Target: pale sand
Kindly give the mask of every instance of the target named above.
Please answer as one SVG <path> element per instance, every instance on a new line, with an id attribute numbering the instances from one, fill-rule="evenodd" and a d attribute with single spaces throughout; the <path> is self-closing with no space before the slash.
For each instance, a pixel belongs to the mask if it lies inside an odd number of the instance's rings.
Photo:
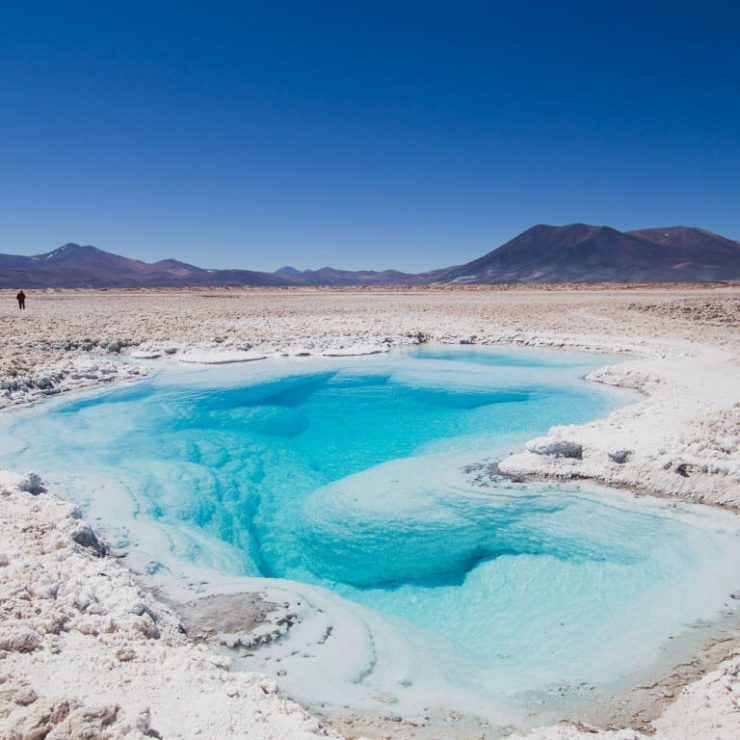
<path id="1" fill-rule="evenodd" d="M 674 289 L 565 290 L 517 289 L 82 291 L 30 294 L 26 313 L 15 309 L 11 293 L 0 293 L 0 407 L 23 403 L 54 393 L 115 380 L 130 380 L 183 354 L 198 355 L 206 362 L 271 355 L 364 353 L 422 341 L 521 344 L 631 353 L 629 362 L 594 373 L 591 380 L 640 389 L 644 400 L 580 428 L 557 428 L 500 464 L 503 471 L 517 474 L 589 477 L 650 492 L 740 509 L 740 288 Z M 172 612 L 138 589 L 118 562 L 97 558 L 69 539 L 75 524 L 54 497 L 13 491 L 13 479 L 8 479 L 0 499 L 0 552 L 3 613 L 0 671 L 6 677 L 0 695 L 0 726 L 7 737 L 25 737 L 29 722 L 58 723 L 57 738 L 89 725 L 110 738 L 153 728 L 167 736 L 192 736 L 196 728 L 222 736 L 286 737 L 321 732 L 319 725 L 289 701 L 258 687 L 260 679 L 215 666 L 203 648 L 174 633 Z M 653 724 L 659 738 L 732 738 L 740 736 L 740 653 L 684 689 Z M 398 737 L 414 734 L 407 728 L 343 723 L 342 730 Z M 137 599 L 160 616 L 159 639 L 145 633 L 146 613 L 131 616 Z M 558 726 L 531 735 L 543 738 L 595 737 L 576 728 Z M 152 359 L 130 366 L 115 359 L 120 350 L 151 354 Z M 192 688 L 189 671 L 203 671 L 204 693 Z M 625 730 L 604 737 L 641 737 L 637 731 Z M 69 588 L 70 600 L 48 595 Z M 187 731 L 176 723 L 187 717 Z"/>

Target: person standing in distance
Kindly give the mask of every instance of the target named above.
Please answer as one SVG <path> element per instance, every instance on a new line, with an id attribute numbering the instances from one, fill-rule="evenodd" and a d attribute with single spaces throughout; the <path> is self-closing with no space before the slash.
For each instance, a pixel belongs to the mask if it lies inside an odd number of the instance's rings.
<path id="1" fill-rule="evenodd" d="M 25 310 L 25 304 L 26 296 L 22 289 L 16 294 L 16 300 L 18 301 L 18 305 L 20 310 Z"/>

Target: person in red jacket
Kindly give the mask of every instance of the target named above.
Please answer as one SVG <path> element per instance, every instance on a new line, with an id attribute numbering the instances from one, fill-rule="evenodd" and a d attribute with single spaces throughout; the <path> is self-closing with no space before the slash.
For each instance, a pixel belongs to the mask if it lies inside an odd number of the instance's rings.
<path id="1" fill-rule="evenodd" d="M 25 293 L 21 290 L 17 293 L 16 298 L 18 302 L 19 309 L 24 310 L 25 310 L 25 301 L 26 297 Z"/>

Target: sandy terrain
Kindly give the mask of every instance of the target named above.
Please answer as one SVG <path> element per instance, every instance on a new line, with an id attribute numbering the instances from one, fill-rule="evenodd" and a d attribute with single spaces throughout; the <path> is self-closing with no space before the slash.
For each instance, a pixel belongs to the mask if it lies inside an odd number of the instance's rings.
<path id="1" fill-rule="evenodd" d="M 27 312 L 18 311 L 10 293 L 0 293 L 0 407 L 29 402 L 47 395 L 115 380 L 132 380 L 158 363 L 179 361 L 253 361 L 274 353 L 343 355 L 420 342 L 511 343 L 630 353 L 628 362 L 592 373 L 592 381 L 640 389 L 644 400 L 582 427 L 558 427 L 501 463 L 501 470 L 514 474 L 593 478 L 646 491 L 739 509 L 740 493 L 740 288 L 664 288 L 644 289 L 459 289 L 110 291 L 29 293 Z M 18 491 L 19 479 L 7 475 L 0 483 L 0 586 L 3 590 L 0 652 L 0 737 L 33 737 L 30 726 L 55 727 L 50 737 L 68 737 L 89 726 L 92 738 L 159 733 L 166 737 L 191 736 L 197 728 L 214 736 L 293 737 L 323 732 L 318 723 L 254 675 L 229 673 L 204 645 L 184 640 L 173 612 L 139 589 L 117 560 L 101 558 L 72 538 L 82 524 L 54 496 Z M 660 738 L 728 738 L 740 736 L 740 656 L 736 654 L 684 690 L 674 687 L 676 698 L 652 725 Z M 595 737 L 584 728 L 554 727 L 532 735 L 543 738 Z M 124 363 L 119 356 L 134 353 L 152 358 L 148 365 Z M 404 736 L 402 731 L 380 727 L 372 735 Z M 625 739 L 640 736 L 636 729 L 606 735 Z M 356 735 L 360 730 L 347 723 L 341 729 Z M 728 657 L 740 644 L 729 644 L 723 654 Z M 187 689 L 198 681 L 204 691 Z"/>

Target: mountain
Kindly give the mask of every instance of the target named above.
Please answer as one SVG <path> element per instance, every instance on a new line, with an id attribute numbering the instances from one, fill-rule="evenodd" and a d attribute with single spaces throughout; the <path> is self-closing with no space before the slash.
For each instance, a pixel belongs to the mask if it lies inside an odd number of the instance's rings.
<path id="1" fill-rule="evenodd" d="M 343 286 L 360 285 L 401 285 L 422 284 L 430 282 L 429 277 L 432 273 L 413 274 L 401 272 L 396 270 L 374 271 L 366 270 L 354 271 L 340 270 L 329 267 L 324 267 L 317 270 L 310 270 L 298 271 L 293 268 L 282 268 L 275 273 L 289 280 L 292 284 L 301 285 Z"/>
<path id="2" fill-rule="evenodd" d="M 709 249 L 723 249 L 727 252 L 732 252 L 737 248 L 738 242 L 726 238 L 706 230 L 694 227 L 674 226 L 675 227 L 652 228 L 630 231 L 625 233 L 641 238 L 646 239 L 654 243 L 677 249 L 686 249 L 694 251 Z"/>
<path id="3" fill-rule="evenodd" d="M 293 278 L 299 276 L 302 272 L 291 266 L 285 266 L 277 270 L 276 270 L 274 274 L 283 277 L 289 278 Z"/>
<path id="4" fill-rule="evenodd" d="M 48 253 L 35 256 L 0 255 L 0 287 L 9 288 L 23 287 L 28 288 L 62 287 L 73 288 L 130 287 L 176 287 L 186 285 L 244 285 L 287 284 L 279 278 L 267 273 L 244 271 L 210 271 L 173 259 L 164 260 L 154 263 L 148 263 L 107 252 L 92 246 L 85 246 L 69 243 Z"/>
<path id="5" fill-rule="evenodd" d="M 165 259 L 149 265 L 152 269 L 158 273 L 165 274 L 173 279 L 197 281 L 207 281 L 210 274 L 207 270 L 173 259 Z"/>
<path id="6" fill-rule="evenodd" d="M 316 270 L 298 270 L 287 265 L 273 273 L 244 270 L 207 270 L 172 258 L 150 263 L 124 257 L 89 246 L 66 244 L 50 252 L 36 256 L 0 255 L 0 289 L 60 287 L 78 288 L 123 287 L 238 286 L 331 286 L 523 283 L 527 284 L 616 282 L 628 283 L 740 281 L 740 243 L 702 229 L 678 226 L 622 232 L 606 226 L 572 224 L 565 226 L 534 226 L 493 251 L 464 265 L 414 274 L 394 270 L 376 271 L 349 271 L 326 267 Z"/>
<path id="7" fill-rule="evenodd" d="M 395 270 L 376 271 L 368 270 L 351 271 L 325 267 L 315 270 L 306 270 L 300 271 L 290 266 L 284 266 L 272 274 L 289 280 L 291 284 L 300 285 L 330 286 L 373 285 L 402 285 L 425 284 L 432 282 L 437 276 L 442 274 L 446 270 L 438 270 L 418 274 L 406 273 Z"/>
<path id="8" fill-rule="evenodd" d="M 292 282 L 273 273 L 233 269 L 235 270 L 215 270 L 211 272 L 208 282 L 203 284 L 227 286 L 286 286 L 293 285 Z"/>
<path id="9" fill-rule="evenodd" d="M 255 286 L 322 285 L 329 286 L 415 284 L 427 282 L 437 273 L 414 275 L 393 270 L 381 271 L 348 271 L 325 267 L 318 270 L 299 270 L 288 266 L 271 273 L 243 270 L 207 270 L 173 259 L 162 260 L 154 263 L 147 263 L 107 252 L 92 246 L 82 246 L 70 243 L 45 254 L 34 256 L 0 255 L 0 287 L 13 288 L 21 286 L 31 288 L 56 287 L 81 288 L 104 287 L 172 287 L 187 285 L 218 285 Z"/>
<path id="10" fill-rule="evenodd" d="M 627 283 L 694 282 L 740 280 L 740 243 L 700 229 L 681 227 L 622 232 L 609 227 L 574 224 L 560 227 L 543 225 L 534 226 L 493 251 L 469 263 L 442 272 L 435 282 L 446 283 L 502 284 L 507 283 L 588 283 L 611 282 Z"/>

